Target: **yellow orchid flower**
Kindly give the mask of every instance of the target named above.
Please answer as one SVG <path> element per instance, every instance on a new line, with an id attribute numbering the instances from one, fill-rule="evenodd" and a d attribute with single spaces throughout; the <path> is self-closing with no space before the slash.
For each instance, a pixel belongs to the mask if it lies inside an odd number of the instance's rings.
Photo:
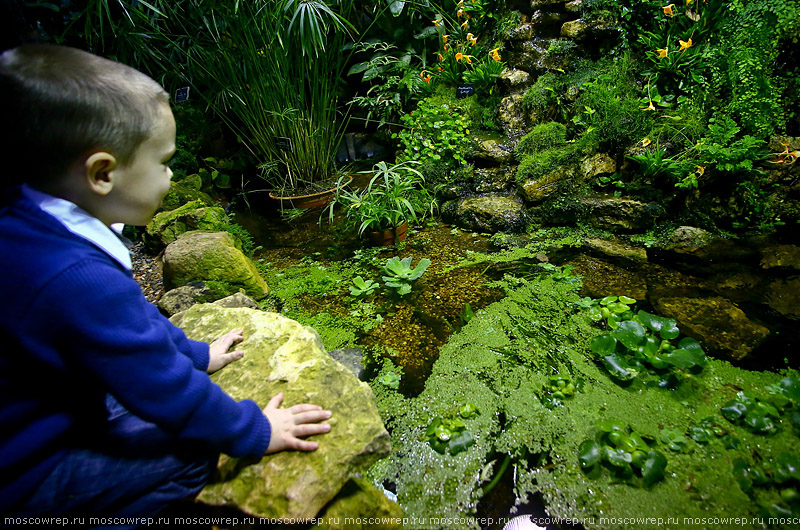
<path id="1" fill-rule="evenodd" d="M 465 29 L 469 29 L 469 25 L 468 21 L 466 21 L 461 24 L 461 27 Z"/>
<path id="2" fill-rule="evenodd" d="M 464 57 L 463 53 L 459 52 L 457 54 L 456 52 L 455 58 L 457 62 L 460 62 Z"/>
<path id="3" fill-rule="evenodd" d="M 680 48 L 679 52 L 680 51 L 682 52 L 694 46 L 693 45 L 693 44 L 691 36 L 687 41 L 679 40 Z"/>
<path id="4" fill-rule="evenodd" d="M 493 60 L 497 62 L 501 61 L 501 57 L 499 53 L 499 47 L 490 51 L 489 53 Z"/>
<path id="5" fill-rule="evenodd" d="M 649 146 L 652 142 L 649 138 L 643 138 L 640 143 L 641 147 L 645 147 Z"/>
<path id="6" fill-rule="evenodd" d="M 448 45 L 450 44 L 445 44 L 443 49 L 444 49 L 445 52 L 449 51 L 450 46 Z"/>
<path id="7" fill-rule="evenodd" d="M 658 49 L 654 50 L 658 53 L 659 58 L 663 58 L 668 57 L 669 50 L 667 48 L 663 49 Z"/>
<path id="8" fill-rule="evenodd" d="M 430 84 L 431 80 L 432 80 L 432 76 L 431 75 L 427 75 L 423 80 L 427 83 Z"/>
<path id="9" fill-rule="evenodd" d="M 464 10 L 463 9 L 459 9 L 457 12 L 457 18 L 461 18 L 464 14 Z"/>
<path id="10" fill-rule="evenodd" d="M 437 53 L 437 54 L 439 61 L 443 61 L 444 59 L 443 55 L 441 53 Z"/>
<path id="11" fill-rule="evenodd" d="M 468 64 L 472 64 L 472 60 L 473 56 L 469 55 L 464 55 L 463 57 L 466 63 Z"/>
<path id="12" fill-rule="evenodd" d="M 435 27 L 440 27 L 440 24 L 441 20 L 432 20 L 432 24 L 433 23 Z"/>
<path id="13" fill-rule="evenodd" d="M 695 167 L 695 172 L 694 172 L 697 177 L 699 177 L 703 175 L 705 171 L 705 166 L 699 165 Z"/>
<path id="14" fill-rule="evenodd" d="M 427 71 L 426 70 L 422 70 L 420 73 L 420 78 L 423 79 L 425 78 L 425 75 Z"/>
<path id="15" fill-rule="evenodd" d="M 642 111 L 655 111 L 656 109 L 653 104 L 652 100 L 650 100 L 649 105 L 648 107 L 640 109 Z"/>
<path id="16" fill-rule="evenodd" d="M 672 17 L 675 16 L 674 10 L 672 9 L 676 6 L 674 4 L 670 4 L 667 6 L 662 7 L 664 15 L 668 17 Z"/>
<path id="17" fill-rule="evenodd" d="M 449 34 L 443 34 L 442 36 L 442 40 L 444 44 L 447 44 L 448 42 Z"/>
<path id="18" fill-rule="evenodd" d="M 477 38 L 473 36 L 473 34 L 472 33 L 468 33 L 466 37 L 467 40 L 470 41 L 470 45 L 473 46 L 477 43 Z"/>

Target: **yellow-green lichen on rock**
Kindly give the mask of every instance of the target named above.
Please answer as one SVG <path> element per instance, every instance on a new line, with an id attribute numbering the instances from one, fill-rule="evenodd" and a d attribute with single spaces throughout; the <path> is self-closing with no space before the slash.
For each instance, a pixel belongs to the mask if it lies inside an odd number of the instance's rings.
<path id="1" fill-rule="evenodd" d="M 371 389 L 326 353 L 316 332 L 311 328 L 277 314 L 246 308 L 223 308 L 213 304 L 201 304 L 172 317 L 172 322 L 183 329 L 190 338 L 209 342 L 232 329 L 244 329 L 244 340 L 237 347 L 245 352 L 244 357 L 213 375 L 211 379 L 237 400 L 252 399 L 264 407 L 278 391 L 284 394 L 283 407 L 301 403 L 314 403 L 332 411 L 331 432 L 316 437 L 320 448 L 313 452 L 283 452 L 266 456 L 256 463 L 221 455 L 218 467 L 219 476 L 200 493 L 199 501 L 215 505 L 235 506 L 249 514 L 271 518 L 313 518 L 337 494 L 349 479 L 389 453 L 390 447 L 389 436 L 382 423 Z"/>
<path id="2" fill-rule="evenodd" d="M 264 298 L 269 292 L 269 288 L 251 261 L 243 253 L 237 240 L 229 232 L 214 232 L 192 231 L 182 235 L 174 242 L 167 246 L 164 255 L 164 281 L 166 290 L 200 281 L 216 286 L 227 286 L 230 292 L 219 293 L 223 296 L 236 293 L 240 289 L 244 289 L 246 294 L 256 299 Z"/>

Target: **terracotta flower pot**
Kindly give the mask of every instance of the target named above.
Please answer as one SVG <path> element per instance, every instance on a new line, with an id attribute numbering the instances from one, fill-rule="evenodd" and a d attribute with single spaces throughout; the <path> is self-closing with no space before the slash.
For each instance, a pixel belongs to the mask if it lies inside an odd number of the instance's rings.
<path id="1" fill-rule="evenodd" d="M 296 196 L 282 196 L 276 195 L 271 192 L 269 194 L 270 198 L 281 201 L 281 207 L 298 208 L 313 208 L 322 207 L 330 203 L 338 190 L 350 184 L 354 178 L 349 174 L 346 181 L 334 188 L 311 194 Z"/>
<path id="2" fill-rule="evenodd" d="M 367 232 L 367 239 L 372 242 L 376 246 L 388 246 L 393 245 L 405 240 L 407 234 L 408 226 L 408 222 L 403 222 L 401 225 L 391 230 L 372 232 Z"/>

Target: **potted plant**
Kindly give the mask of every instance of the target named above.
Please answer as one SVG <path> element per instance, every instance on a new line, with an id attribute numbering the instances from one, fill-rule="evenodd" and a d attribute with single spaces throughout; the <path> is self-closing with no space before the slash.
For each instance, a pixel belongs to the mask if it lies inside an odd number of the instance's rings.
<path id="1" fill-rule="evenodd" d="M 412 166 L 420 162 L 410 161 L 389 165 L 384 160 L 372 167 L 374 174 L 366 187 L 360 190 L 338 189 L 333 202 L 326 206 L 329 222 L 333 221 L 335 206 L 340 204 L 347 221 L 355 230 L 359 236 L 368 235 L 376 245 L 387 246 L 404 240 L 409 222 L 418 222 L 427 215 L 434 213 L 437 205 L 434 194 L 425 188 L 423 175 Z"/>

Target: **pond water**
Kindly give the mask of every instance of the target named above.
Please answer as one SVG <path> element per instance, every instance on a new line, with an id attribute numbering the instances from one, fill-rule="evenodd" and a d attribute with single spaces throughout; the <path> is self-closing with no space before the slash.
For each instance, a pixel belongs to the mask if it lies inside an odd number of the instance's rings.
<path id="1" fill-rule="evenodd" d="M 371 327 L 355 330 L 355 346 L 382 352 L 403 369 L 402 392 L 409 397 L 420 393 L 441 348 L 463 321 L 467 304 L 476 311 L 502 298 L 502 292 L 490 284 L 509 272 L 519 274 L 539 270 L 538 262 L 571 267 L 583 280 L 583 295 L 595 297 L 625 294 L 641 300 L 640 308 L 655 312 L 667 302 L 675 300 L 716 300 L 724 296 L 742 310 L 741 315 L 719 311 L 719 318 L 699 322 L 719 327 L 708 336 L 745 336 L 754 329 L 766 329 L 770 337 L 755 346 L 737 365 L 760 370 L 799 365 L 795 352 L 800 344 L 800 328 L 793 319 L 770 306 L 765 293 L 798 274 L 783 267 L 765 271 L 761 265 L 759 247 L 787 245 L 785 241 L 759 239 L 718 253 L 706 260 L 647 249 L 646 259 L 610 257 L 607 252 L 599 252 L 596 244 L 556 248 L 518 262 L 455 267 L 471 254 L 496 252 L 487 235 L 470 233 L 436 221 L 411 230 L 407 240 L 398 247 L 367 249 L 354 235 L 340 231 L 338 213 L 332 225 L 320 220 L 320 210 L 309 211 L 290 222 L 282 220 L 274 205 L 262 205 L 253 209 L 239 208 L 234 220 L 248 230 L 260 246 L 254 258 L 268 264 L 271 272 L 307 267 L 335 270 L 343 264 L 356 264 L 360 271 L 372 271 L 371 278 L 381 283 L 378 265 L 393 256 L 431 259 L 432 265 L 414 285 L 412 293 L 402 298 L 380 292 L 362 301 L 350 296 L 346 287 L 352 282 L 332 284 L 327 291 L 299 292 L 294 300 L 275 300 L 279 310 L 284 303 L 305 315 L 328 313 L 345 317 L 364 304 L 371 308 L 363 318 L 370 319 L 379 313 L 381 321 Z M 491 493 L 479 503 L 477 517 L 509 518 L 514 504 L 514 470 L 511 466 Z M 545 515 L 541 499 L 534 497 L 527 505 L 516 508 L 515 513 Z M 274 292 L 279 291 L 280 272 L 269 285 Z M 703 344 L 713 354 L 713 344 Z M 785 296 L 796 297 L 799 293 L 787 292 Z M 501 529 L 496 523 L 484 528 Z"/>
<path id="2" fill-rule="evenodd" d="M 283 220 L 274 203 L 250 201 L 252 208 L 238 208 L 234 220 L 246 228 L 260 247 L 255 256 L 276 271 L 308 264 L 310 259 L 323 266 L 339 263 L 355 263 L 359 257 L 366 273 L 380 284 L 379 265 L 392 256 L 413 257 L 412 265 L 422 258 L 429 258 L 433 264 L 415 284 L 412 293 L 399 299 L 382 292 L 366 300 L 383 321 L 359 335 L 358 346 L 388 348 L 405 371 L 404 392 L 411 395 L 420 391 L 440 348 L 463 321 L 466 306 L 475 311 L 500 299 L 502 293 L 488 284 L 509 272 L 518 274 L 534 269 L 539 260 L 572 267 L 583 280 L 582 294 L 587 296 L 628 295 L 641 301 L 639 308 L 657 312 L 666 306 L 684 304 L 691 311 L 696 300 L 698 312 L 708 313 L 706 320 L 695 318 L 690 326 L 709 338 L 704 345 L 713 356 L 716 352 L 743 367 L 760 370 L 800 365 L 796 352 L 800 346 L 800 326 L 795 325 L 798 314 L 783 314 L 770 305 L 770 290 L 790 289 L 780 295 L 795 299 L 800 293 L 792 293 L 787 278 L 796 277 L 797 271 L 779 268 L 766 270 L 759 266 L 759 247 L 786 246 L 785 241 L 762 238 L 714 250 L 718 254 L 706 259 L 655 250 L 639 248 L 638 258 L 611 256 L 597 250 L 597 243 L 551 249 L 533 259 L 502 265 L 488 263 L 455 267 L 473 253 L 497 252 L 487 235 L 466 232 L 437 221 L 413 228 L 407 240 L 398 247 L 366 248 L 354 234 L 342 231 L 338 211 L 331 225 L 319 209 L 309 211 L 289 222 Z M 301 293 L 291 302 L 307 313 L 329 312 L 334 315 L 351 312 L 357 304 L 341 284 L 328 292 Z M 751 334 L 769 335 L 765 340 L 753 340 L 746 355 L 722 351 L 736 341 L 748 341 Z"/>

